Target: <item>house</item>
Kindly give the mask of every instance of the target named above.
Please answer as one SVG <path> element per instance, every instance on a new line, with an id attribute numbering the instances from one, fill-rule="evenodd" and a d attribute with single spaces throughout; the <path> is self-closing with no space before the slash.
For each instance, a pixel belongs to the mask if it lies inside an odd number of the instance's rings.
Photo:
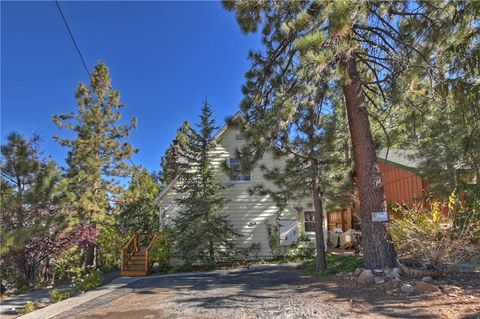
<path id="1" fill-rule="evenodd" d="M 237 113 L 232 120 L 218 131 L 215 138 L 217 144 L 215 152 L 219 155 L 216 164 L 218 178 L 230 186 L 225 191 L 225 197 L 229 200 L 220 213 L 228 216 L 230 221 L 239 233 L 243 235 L 239 240 L 239 246 L 247 248 L 254 244 L 260 244 L 260 250 L 257 254 L 258 258 L 268 258 L 272 256 L 268 243 L 266 223 L 274 224 L 277 210 L 274 200 L 268 195 L 250 195 L 249 191 L 255 183 L 261 183 L 269 188 L 274 189 L 274 185 L 263 177 L 261 166 L 272 167 L 282 165 L 271 153 L 265 153 L 262 159 L 250 173 L 246 174 L 240 169 L 240 161 L 236 157 L 237 151 L 246 143 L 239 128 L 235 123 L 242 120 L 241 113 Z M 298 201 L 287 206 L 280 219 L 281 233 L 281 243 L 287 245 L 301 232 L 314 236 L 313 203 L 309 197 L 303 201 Z M 159 214 L 161 226 L 170 224 L 181 209 L 177 203 L 178 194 L 175 189 L 175 179 L 164 188 L 156 198 L 160 208 Z M 233 173 L 227 174 L 222 167 L 225 161 Z"/>
<path id="2" fill-rule="evenodd" d="M 229 200 L 220 213 L 228 216 L 230 221 L 239 233 L 244 236 L 238 239 L 240 247 L 249 247 L 254 244 L 260 244 L 259 258 L 268 258 L 272 256 L 268 243 L 267 228 L 266 223 L 274 224 L 278 209 L 273 199 L 268 195 L 250 195 L 249 191 L 255 183 L 260 183 L 271 189 L 275 188 L 274 184 L 264 178 L 263 171 L 259 168 L 263 165 L 270 168 L 282 165 L 271 153 L 266 152 L 261 160 L 250 173 L 246 174 L 240 169 L 240 161 L 236 156 L 237 152 L 246 142 L 243 137 L 239 125 L 234 124 L 242 119 L 242 115 L 238 112 L 232 120 L 218 131 L 215 138 L 217 144 L 215 152 L 219 155 L 215 164 L 219 180 L 230 186 L 226 190 L 224 195 Z M 416 197 L 421 195 L 425 184 L 415 172 L 415 163 L 409 160 L 405 153 L 390 151 L 387 158 L 385 151 L 381 151 L 378 155 L 380 169 L 384 183 L 388 203 L 412 203 Z M 303 200 L 290 203 L 282 214 L 280 222 L 281 228 L 281 244 L 288 245 L 300 232 L 315 240 L 315 214 L 311 197 Z M 177 203 L 178 194 L 175 188 L 176 179 L 165 187 L 156 198 L 160 208 L 159 214 L 160 226 L 171 224 L 181 209 Z M 354 213 L 360 209 L 358 203 L 352 203 L 352 207 L 336 211 L 329 211 L 324 221 L 325 237 L 327 242 L 327 232 L 336 228 L 340 228 L 344 231 L 352 228 L 359 229 L 359 220 L 354 217 L 360 215 Z M 232 172 L 228 174 L 223 168 L 225 162 Z"/>

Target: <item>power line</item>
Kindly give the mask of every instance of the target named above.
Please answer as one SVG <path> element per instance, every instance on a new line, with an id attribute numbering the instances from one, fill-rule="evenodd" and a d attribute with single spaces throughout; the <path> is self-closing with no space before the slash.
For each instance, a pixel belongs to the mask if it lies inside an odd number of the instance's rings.
<path id="1" fill-rule="evenodd" d="M 55 1 L 55 3 L 58 9 L 66 27 L 68 31 L 70 37 L 74 45 L 84 67 L 89 77 L 90 77 L 90 73 L 84 59 L 82 54 L 79 48 L 71 31 L 66 19 L 60 6 L 58 1 L 56 0 Z"/>
<path id="2" fill-rule="evenodd" d="M 58 0 L 55 0 L 55 3 L 63 20 L 70 37 L 74 45 L 84 67 L 87 72 L 89 79 L 91 75 L 83 57 L 83 56 L 77 44 L 66 19 L 60 6 Z M 112 122 L 111 126 L 115 133 L 118 134 L 118 132 L 116 128 Z M 132 158 L 129 158 L 130 163 L 136 168 L 137 167 L 134 162 Z M 110 121 L 112 121 L 110 114 L 106 113 Z M 109 150 L 113 152 L 111 149 Z M 110 148 L 109 146 L 106 147 Z"/>

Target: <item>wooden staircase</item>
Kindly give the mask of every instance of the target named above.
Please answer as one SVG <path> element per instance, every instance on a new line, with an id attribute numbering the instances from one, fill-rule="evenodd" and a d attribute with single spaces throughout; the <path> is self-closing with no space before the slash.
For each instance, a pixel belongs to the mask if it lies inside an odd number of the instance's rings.
<path id="1" fill-rule="evenodd" d="M 151 266 L 150 255 L 149 255 L 152 245 L 156 239 L 156 235 L 149 241 L 147 236 L 141 237 L 140 234 L 135 234 L 124 247 L 121 248 L 120 257 L 121 255 L 121 275 L 133 277 L 134 276 L 144 276 L 148 275 Z M 149 244 L 142 245 L 142 238 L 144 243 L 148 243 Z"/>

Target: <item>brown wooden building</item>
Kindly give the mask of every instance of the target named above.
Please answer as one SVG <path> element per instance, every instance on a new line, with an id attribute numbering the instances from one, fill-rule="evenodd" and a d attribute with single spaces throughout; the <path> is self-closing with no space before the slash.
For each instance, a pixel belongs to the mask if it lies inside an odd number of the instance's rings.
<path id="1" fill-rule="evenodd" d="M 418 175 L 417 163 L 409 159 L 410 152 L 406 151 L 389 151 L 387 156 L 386 151 L 383 150 L 378 153 L 378 163 L 385 191 L 386 201 L 389 206 L 397 204 L 405 204 L 410 205 L 422 197 L 426 185 L 424 180 Z M 358 197 L 354 197 L 358 199 L 353 203 L 351 208 L 327 212 L 327 219 L 328 231 L 336 228 L 340 228 L 344 231 L 351 229 L 359 229 L 360 219 L 356 216 L 360 216 Z"/>

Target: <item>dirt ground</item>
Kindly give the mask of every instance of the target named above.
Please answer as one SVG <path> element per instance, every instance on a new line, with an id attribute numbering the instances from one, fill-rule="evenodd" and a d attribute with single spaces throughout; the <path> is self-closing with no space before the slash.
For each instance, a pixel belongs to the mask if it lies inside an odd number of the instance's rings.
<path id="1" fill-rule="evenodd" d="M 441 282 L 442 286 L 450 289 L 448 293 L 404 295 L 397 291 L 390 295 L 386 291 L 392 292 L 390 285 L 364 285 L 358 284 L 354 275 L 348 274 L 324 277 L 315 277 L 307 276 L 290 266 L 270 266 L 235 272 L 219 271 L 212 274 L 201 273 L 185 276 L 148 278 L 132 284 L 126 288 L 119 289 L 88 304 L 59 315 L 55 319 L 63 318 L 92 319 L 102 318 L 123 319 L 212 318 L 233 319 L 252 318 L 463 318 L 480 318 L 480 273 L 471 273 Z"/>

